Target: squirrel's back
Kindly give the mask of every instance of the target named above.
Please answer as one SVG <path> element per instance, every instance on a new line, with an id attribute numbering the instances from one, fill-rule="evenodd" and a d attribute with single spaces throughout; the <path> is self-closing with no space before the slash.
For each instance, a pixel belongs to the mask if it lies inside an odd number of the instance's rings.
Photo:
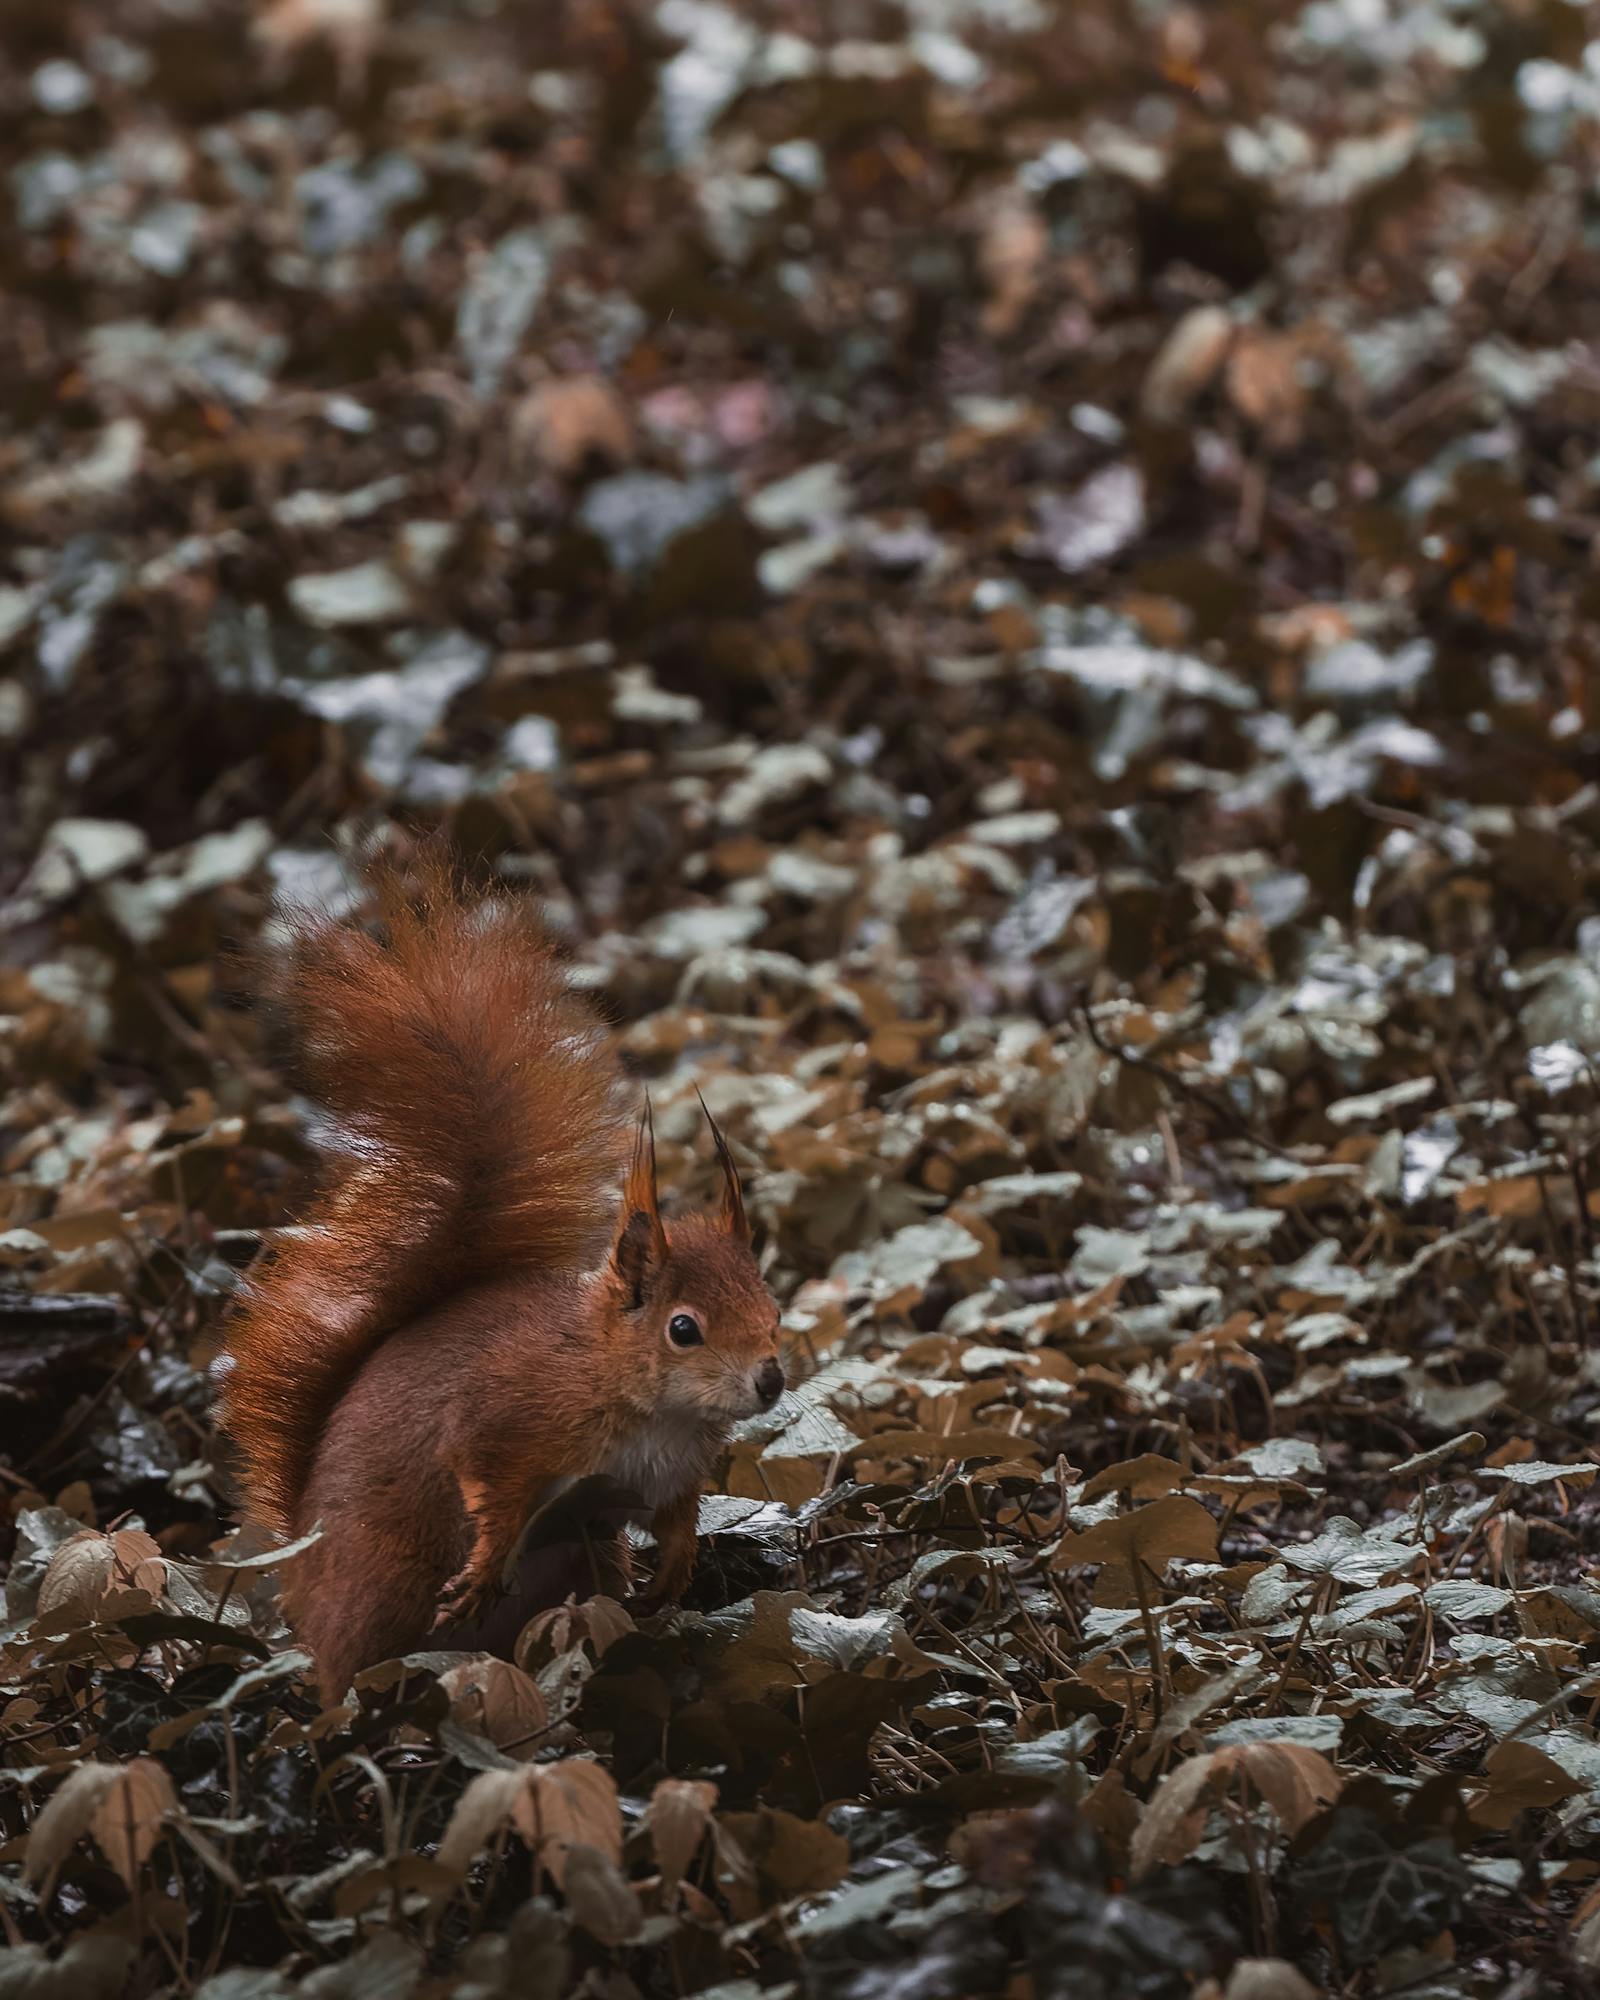
<path id="1" fill-rule="evenodd" d="M 299 1230 L 286 1235 L 265 1269 L 252 1276 L 228 1335 L 232 1364 L 223 1383 L 224 1422 L 240 1449 L 252 1512 L 267 1525 L 291 1533 L 322 1432 L 337 1402 L 382 1339 L 439 1302 L 494 1276 L 589 1267 L 605 1253 L 628 1137 L 617 1060 L 602 1023 L 569 985 L 548 935 L 524 898 L 464 896 L 447 864 L 432 856 L 403 878 L 394 870 L 378 876 L 379 927 L 314 914 L 290 914 L 279 996 L 308 1091 L 326 1113 L 327 1184 Z"/>

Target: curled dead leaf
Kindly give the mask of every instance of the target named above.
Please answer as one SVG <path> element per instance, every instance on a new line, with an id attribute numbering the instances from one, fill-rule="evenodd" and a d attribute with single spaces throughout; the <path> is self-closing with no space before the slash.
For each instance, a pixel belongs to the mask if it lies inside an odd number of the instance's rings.
<path id="1" fill-rule="evenodd" d="M 1042 267 L 1049 248 L 1049 228 L 1039 211 L 1025 198 L 1012 194 L 993 207 L 979 244 L 978 261 L 989 296 L 983 315 L 984 331 L 1001 338 L 1015 329 L 1037 292 Z"/>
<path id="2" fill-rule="evenodd" d="M 64 1543 L 53 1555 L 40 1585 L 37 1609 L 40 1620 L 52 1629 L 67 1629 L 91 1621 L 111 1590 L 135 1589 L 146 1592 L 152 1600 L 159 1600 L 165 1587 L 166 1567 L 156 1540 L 141 1530 L 123 1529 L 107 1535 L 90 1529 Z"/>
<path id="3" fill-rule="evenodd" d="M 1160 422 L 1175 422 L 1182 418 L 1218 375 L 1233 339 L 1234 325 L 1230 313 L 1219 305 L 1200 305 L 1187 312 L 1170 333 L 1152 363 L 1141 392 L 1144 414 Z"/>
<path id="4" fill-rule="evenodd" d="M 1315 1812 L 1338 1796 L 1342 1781 L 1326 1757 L 1304 1745 L 1282 1741 L 1224 1747 L 1188 1760 L 1167 1775 L 1148 1804 L 1130 1845 L 1131 1871 L 1136 1880 L 1158 1863 L 1172 1864 L 1189 1857 L 1202 1836 L 1210 1798 L 1238 1776 L 1272 1809 L 1285 1833 L 1292 1836 Z"/>
<path id="5" fill-rule="evenodd" d="M 644 1817 L 666 1888 L 675 1887 L 690 1864 L 711 1821 L 718 1794 L 716 1785 L 702 1781 L 665 1779 L 657 1783 Z"/>
<path id="6" fill-rule="evenodd" d="M 87 1831 L 98 1806 L 119 1775 L 117 1767 L 92 1762 L 81 1764 L 71 1770 L 38 1814 L 30 1831 L 24 1867 L 24 1880 L 31 1882 L 44 1880 L 67 1855 L 81 1835 Z"/>
<path id="7" fill-rule="evenodd" d="M 1301 435 L 1307 393 L 1300 374 L 1302 344 L 1293 336 L 1257 327 L 1242 329 L 1228 359 L 1227 382 L 1229 396 L 1239 414 L 1260 432 L 1269 449 L 1290 448 Z"/>
<path id="8" fill-rule="evenodd" d="M 517 407 L 511 419 L 512 441 L 519 451 L 560 476 L 571 476 L 593 459 L 620 466 L 634 457 L 634 430 L 629 410 L 612 384 L 597 376 L 575 376 L 550 379 L 532 390 Z"/>
<path id="9" fill-rule="evenodd" d="M 638 1936 L 644 1920 L 640 1902 L 612 1856 L 582 1842 L 575 1842 L 565 1852 L 563 1868 L 563 1887 L 574 1921 L 602 1943 L 616 1947 Z"/>
<path id="10" fill-rule="evenodd" d="M 167 1769 L 153 1758 L 139 1756 L 120 1766 L 91 1763 L 76 1766 L 41 1811 L 29 1835 L 24 1877 L 30 1881 L 42 1880 L 56 1868 L 83 1833 L 88 1831 L 130 1891 L 161 1832 L 167 1816 L 178 1804 Z"/>
<path id="11" fill-rule="evenodd" d="M 452 1719 L 462 1727 L 484 1737 L 509 1754 L 526 1758 L 533 1756 L 539 1736 L 548 1724 L 548 1709 L 538 1685 L 523 1671 L 502 1659 L 486 1658 L 454 1666 L 440 1676 L 440 1684 L 450 1697 Z"/>
<path id="12" fill-rule="evenodd" d="M 572 1758 L 513 1771 L 497 1770 L 479 1773 L 462 1792 L 438 1850 L 438 1861 L 458 1880 L 471 1860 L 505 1825 L 512 1825 L 560 1887 L 564 1881 L 566 1856 L 575 1843 L 594 1848 L 614 1862 L 620 1862 L 622 1829 L 616 1786 L 608 1772 L 592 1759 Z"/>
<path id="13" fill-rule="evenodd" d="M 360 84 L 383 22 L 386 0 L 269 0 L 258 8 L 253 31 L 273 62 L 283 64 L 303 45 L 324 42 L 335 52 L 343 86 L 349 90 Z"/>

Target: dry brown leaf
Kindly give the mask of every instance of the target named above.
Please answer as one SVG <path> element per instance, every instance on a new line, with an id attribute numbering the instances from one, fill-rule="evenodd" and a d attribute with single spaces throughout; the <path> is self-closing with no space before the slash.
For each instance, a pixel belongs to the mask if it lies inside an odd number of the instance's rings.
<path id="1" fill-rule="evenodd" d="M 450 1696 L 452 1719 L 462 1727 L 483 1736 L 507 1753 L 530 1759 L 538 1747 L 537 1739 L 548 1723 L 548 1709 L 537 1683 L 519 1668 L 503 1660 L 488 1658 L 463 1663 L 440 1674 L 440 1684 Z"/>
<path id="2" fill-rule="evenodd" d="M 1295 337 L 1256 326 L 1241 329 L 1228 360 L 1227 389 L 1236 410 L 1261 433 L 1270 449 L 1286 449 L 1299 440 L 1307 396 L 1299 371 L 1303 345 Z"/>
<path id="3" fill-rule="evenodd" d="M 1497 1745 L 1484 1764 L 1480 1791 L 1471 1799 L 1470 1810 L 1474 1822 L 1499 1830 L 1507 1829 L 1520 1812 L 1530 1809 L 1549 1809 L 1584 1788 L 1547 1754 L 1528 1742 L 1510 1737 Z"/>
<path id="4" fill-rule="evenodd" d="M 843 1880 L 850 1866 L 849 1841 L 820 1821 L 803 1819 L 781 1809 L 764 1806 L 753 1812 L 722 1814 L 717 1821 L 717 1884 L 739 1919 L 759 1913 L 771 1899 L 823 1893 Z"/>
<path id="5" fill-rule="evenodd" d="M 525 1624 L 515 1647 L 516 1664 L 525 1671 L 538 1671 L 550 1658 L 586 1643 L 600 1659 L 612 1644 L 636 1629 L 632 1616 L 616 1599 L 597 1595 L 580 1604 L 564 1603 L 537 1614 Z"/>
<path id="6" fill-rule="evenodd" d="M 460 1794 L 435 1858 L 458 1879 L 463 1876 L 469 1863 L 508 1822 L 526 1787 L 526 1771 L 492 1770 L 475 1775 Z"/>
<path id="7" fill-rule="evenodd" d="M 1063 1539 L 1055 1557 L 1057 1569 L 1101 1561 L 1131 1570 L 1138 1564 L 1158 1577 L 1174 1558 L 1206 1563 L 1216 1556 L 1216 1517 L 1185 1494 L 1166 1494 L 1162 1500 L 1153 1500 Z"/>
<path id="8" fill-rule="evenodd" d="M 25 1881 L 43 1880 L 65 1858 L 81 1835 L 88 1830 L 102 1800 L 120 1778 L 120 1767 L 97 1763 L 83 1763 L 72 1769 L 38 1814 L 29 1833 L 24 1871 Z"/>
<path id="9" fill-rule="evenodd" d="M 172 1784 L 164 1766 L 152 1758 L 139 1757 L 119 1766 L 96 1763 L 79 1764 L 66 1778 L 38 1815 L 29 1835 L 24 1875 L 28 1881 L 41 1880 L 54 1870 L 85 1831 L 91 1834 L 127 1887 L 132 1888 L 140 1868 L 160 1834 L 166 1815 L 177 1806 Z"/>
<path id="10" fill-rule="evenodd" d="M 1192 1853 L 1203 1832 L 1209 1802 L 1207 1797 L 1220 1753 L 1214 1752 L 1191 1758 L 1167 1774 L 1149 1801 L 1130 1843 L 1130 1870 L 1136 1880 L 1158 1862 L 1175 1863 Z"/>
<path id="11" fill-rule="evenodd" d="M 600 1764 L 590 1759 L 569 1758 L 557 1763 L 532 1766 L 525 1772 L 523 1789 L 513 1808 L 513 1819 L 521 1835 L 560 1887 L 564 1880 L 566 1856 L 575 1843 L 596 1849 L 614 1863 L 621 1862 L 622 1824 L 615 1781 Z"/>
<path id="12" fill-rule="evenodd" d="M 1258 630 L 1268 643 L 1294 653 L 1314 653 L 1353 636 L 1354 628 L 1349 612 L 1341 605 L 1308 601 L 1280 613 L 1265 614 L 1258 621 Z"/>
<path id="13" fill-rule="evenodd" d="M 1192 308 L 1174 327 L 1153 361 L 1140 394 L 1144 414 L 1158 421 L 1175 422 L 1182 418 L 1219 373 L 1233 339 L 1235 325 L 1227 309 L 1216 305 L 1203 305 Z"/>
<path id="14" fill-rule="evenodd" d="M 159 1599 L 165 1589 L 166 1569 L 157 1542 L 144 1531 L 127 1529 L 108 1534 L 90 1530 L 73 1537 L 55 1551 L 39 1587 L 38 1615 L 56 1629 L 90 1622 L 109 1592 L 115 1589 L 145 1590 L 152 1600 Z"/>
<path id="15" fill-rule="evenodd" d="M 129 1588 L 147 1591 L 153 1598 L 159 1598 L 165 1589 L 166 1564 L 158 1543 L 143 1530 L 117 1530 L 110 1535 L 114 1581 Z"/>
<path id="16" fill-rule="evenodd" d="M 1538 1175 L 1528 1174 L 1474 1180 L 1460 1188 L 1455 1198 L 1462 1214 L 1470 1214 L 1483 1210 L 1500 1220 L 1525 1220 L 1541 1212 L 1543 1183 Z"/>
<path id="17" fill-rule="evenodd" d="M 615 1785 L 609 1774 L 593 1759 L 571 1758 L 555 1763 L 529 1766 L 517 1771 L 497 1770 L 478 1774 L 462 1792 L 438 1850 L 437 1860 L 458 1880 L 471 1860 L 503 1826 L 510 1822 L 560 1887 L 568 1851 L 577 1843 L 595 1848 L 615 1862 L 621 1858 L 622 1826 Z"/>
<path id="18" fill-rule="evenodd" d="M 1184 1470 L 1176 1461 L 1155 1453 L 1145 1453 L 1134 1459 L 1124 1461 L 1105 1468 L 1084 1485 L 1082 1500 L 1088 1503 L 1109 1492 L 1127 1492 L 1133 1499 L 1144 1500 L 1165 1495 L 1184 1482 Z"/>
<path id="19" fill-rule="evenodd" d="M 151 1757 L 138 1757 L 118 1769 L 114 1782 L 102 1791 L 90 1822 L 90 1831 L 127 1888 L 133 1889 L 139 1870 L 161 1834 L 167 1814 L 177 1807 L 173 1784 L 164 1766 Z"/>
<path id="20" fill-rule="evenodd" d="M 1268 1742 L 1229 1747 L 1218 1754 L 1248 1779 L 1274 1811 L 1285 1831 L 1292 1836 L 1316 1812 L 1338 1795 L 1342 1782 L 1329 1760 L 1310 1746 L 1289 1742 Z"/>
<path id="21" fill-rule="evenodd" d="M 868 1464 L 888 1464 L 903 1460 L 941 1462 L 981 1457 L 1036 1457 L 1039 1449 L 1028 1439 L 996 1427 L 967 1429 L 948 1433 L 929 1430 L 883 1430 L 842 1453 L 843 1462 L 858 1467 Z"/>
<path id="22" fill-rule="evenodd" d="M 1047 223 L 1030 201 L 1014 194 L 994 205 L 979 243 L 978 263 L 989 297 L 982 316 L 985 331 L 996 338 L 1013 332 L 1036 294 L 1050 239 Z"/>
<path id="23" fill-rule="evenodd" d="M 665 1886 L 670 1890 L 678 1883 L 699 1848 L 718 1798 L 718 1788 L 709 1782 L 669 1779 L 658 1782 L 644 1816 Z"/>
<path id="24" fill-rule="evenodd" d="M 613 1857 L 583 1842 L 574 1842 L 564 1853 L 562 1885 L 574 1921 L 605 1945 L 618 1946 L 638 1936 L 643 1925 L 644 1915 L 637 1897 Z"/>
<path id="25" fill-rule="evenodd" d="M 48 1628 L 58 1623 L 67 1626 L 88 1623 L 103 1594 L 111 1570 L 111 1554 L 107 1538 L 92 1529 L 72 1538 L 54 1551 L 40 1584 L 37 1608 L 39 1619 Z"/>
<path id="26" fill-rule="evenodd" d="M 259 9 L 253 30 L 274 61 L 282 63 L 303 45 L 323 41 L 333 48 L 338 62 L 342 84 L 347 88 L 359 86 L 384 20 L 386 0 L 268 0 Z"/>
<path id="27" fill-rule="evenodd" d="M 1224 1747 L 1190 1759 L 1167 1775 L 1149 1802 L 1130 1845 L 1130 1869 L 1135 1880 L 1159 1862 L 1172 1864 L 1190 1855 L 1203 1833 L 1209 1797 L 1236 1775 L 1244 1778 L 1272 1809 L 1285 1833 L 1292 1836 L 1312 1815 L 1338 1795 L 1342 1781 L 1327 1759 L 1307 1746 L 1285 1741 Z"/>
<path id="28" fill-rule="evenodd" d="M 600 376 L 557 377 L 539 384 L 518 405 L 511 420 L 513 442 L 518 449 L 559 475 L 568 476 L 581 470 L 592 457 L 618 466 L 633 458 L 634 432 L 631 414 L 615 388 Z"/>

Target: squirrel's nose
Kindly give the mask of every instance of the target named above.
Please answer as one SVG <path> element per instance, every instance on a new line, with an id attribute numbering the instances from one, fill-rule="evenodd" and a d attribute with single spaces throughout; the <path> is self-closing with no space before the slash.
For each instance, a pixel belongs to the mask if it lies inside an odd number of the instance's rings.
<path id="1" fill-rule="evenodd" d="M 769 1357 L 757 1369 L 753 1378 L 755 1390 L 764 1407 L 769 1408 L 775 1403 L 785 1387 L 785 1376 L 782 1366 L 775 1357 Z"/>

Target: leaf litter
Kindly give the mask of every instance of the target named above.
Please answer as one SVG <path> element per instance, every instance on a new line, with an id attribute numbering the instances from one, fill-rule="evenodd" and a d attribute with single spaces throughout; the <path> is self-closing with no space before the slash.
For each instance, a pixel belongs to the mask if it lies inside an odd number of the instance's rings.
<path id="1" fill-rule="evenodd" d="M 1588 1995 L 1600 1990 L 1600 1263 L 1600 805 L 1595 708 L 1592 179 L 1600 19 L 1586 6 L 1112 5 L 663 1 L 558 9 L 307 0 L 194 8 L 16 0 L 0 23 L 0 783 L 1 1472 L 9 1526 L 0 1662 L 0 1994 L 845 1995 L 849 1999 Z M 685 1198 L 712 1186 L 695 1092 L 730 1132 L 784 1308 L 792 1391 L 729 1442 L 685 1605 L 648 1621 L 605 1599 L 540 1609 L 504 1661 L 431 1652 L 373 1668 L 325 1712 L 276 1609 L 281 1552 L 235 1526 L 210 1374 L 239 1273 L 295 1211 L 311 1149 L 235 964 L 283 895 L 346 899 L 356 846 L 442 824 L 469 867 L 541 897 L 656 1102 L 663 1169 Z"/>

